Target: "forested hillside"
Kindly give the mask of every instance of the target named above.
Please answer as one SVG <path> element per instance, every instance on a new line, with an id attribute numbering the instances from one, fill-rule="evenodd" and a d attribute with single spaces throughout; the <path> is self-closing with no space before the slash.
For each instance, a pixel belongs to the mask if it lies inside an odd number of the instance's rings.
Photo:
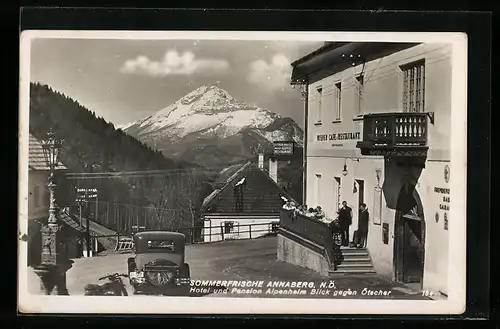
<path id="1" fill-rule="evenodd" d="M 72 99 L 44 85 L 31 83 L 30 100 L 30 133 L 40 140 L 45 139 L 50 127 L 58 137 L 64 139 L 61 160 L 68 168 L 68 173 L 95 173 L 91 175 L 81 175 L 80 179 L 59 179 L 58 202 L 61 206 L 74 206 L 75 186 L 98 188 L 100 202 L 127 204 L 152 207 L 156 215 L 155 222 L 147 225 L 162 228 L 192 223 L 195 215 L 192 211 L 210 191 L 208 184 L 209 178 L 202 174 L 185 174 L 198 165 L 168 159 L 160 152 L 154 150 L 118 129 L 111 123 L 96 115 Z M 104 175 L 98 179 L 96 173 L 131 172 L 135 175 L 122 174 L 110 176 Z M 168 218 L 169 213 L 175 214 Z"/>

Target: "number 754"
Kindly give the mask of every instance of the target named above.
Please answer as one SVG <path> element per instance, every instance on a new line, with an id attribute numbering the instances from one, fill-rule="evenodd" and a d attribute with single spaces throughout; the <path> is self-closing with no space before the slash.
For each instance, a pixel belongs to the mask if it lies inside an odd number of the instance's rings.
<path id="1" fill-rule="evenodd" d="M 431 291 L 427 290 L 423 290 L 422 292 L 422 296 L 431 297 L 435 294 Z"/>

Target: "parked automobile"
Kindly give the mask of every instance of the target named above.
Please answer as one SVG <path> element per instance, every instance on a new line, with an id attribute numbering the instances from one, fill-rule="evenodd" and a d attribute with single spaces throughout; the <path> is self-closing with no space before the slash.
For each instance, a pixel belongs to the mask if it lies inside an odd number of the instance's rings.
<path id="1" fill-rule="evenodd" d="M 189 266 L 185 261 L 185 235 L 177 232 L 159 231 L 147 231 L 134 234 L 134 247 L 135 257 L 128 258 L 128 268 L 130 283 L 135 294 L 142 293 L 153 293 L 168 294 L 172 292 L 179 292 L 183 293 L 183 288 L 189 288 L 190 276 L 190 270 Z"/>
<path id="2" fill-rule="evenodd" d="M 128 294 L 124 283 L 123 282 L 122 277 L 129 277 L 126 274 L 112 273 L 99 278 L 99 280 L 109 280 L 103 284 L 89 284 L 85 285 L 84 289 L 85 291 L 84 295 L 91 296 L 128 296 Z"/>

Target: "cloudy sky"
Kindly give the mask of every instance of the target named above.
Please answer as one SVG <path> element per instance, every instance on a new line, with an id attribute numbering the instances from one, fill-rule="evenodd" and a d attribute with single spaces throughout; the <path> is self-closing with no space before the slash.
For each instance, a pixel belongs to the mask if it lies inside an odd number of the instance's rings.
<path id="1" fill-rule="evenodd" d="M 191 91 L 205 84 L 214 84 L 226 90 L 237 99 L 251 104 L 255 104 L 294 119 L 302 127 L 303 109 L 298 90 L 292 89 L 289 83 L 291 68 L 290 63 L 321 46 L 322 42 L 258 41 L 167 40 L 107 40 L 85 39 L 37 39 L 32 41 L 31 52 L 31 81 L 49 85 L 54 89 L 69 96 L 115 125 L 121 125 L 147 116 L 169 105 Z"/>

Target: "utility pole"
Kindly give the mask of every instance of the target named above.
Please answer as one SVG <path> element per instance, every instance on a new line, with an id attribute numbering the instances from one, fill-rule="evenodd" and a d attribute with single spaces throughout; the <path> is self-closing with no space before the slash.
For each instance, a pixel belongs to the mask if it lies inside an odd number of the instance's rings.
<path id="1" fill-rule="evenodd" d="M 88 205 L 88 201 L 91 199 L 97 199 L 97 189 L 93 188 L 90 189 L 86 188 L 77 189 L 77 201 L 80 207 L 80 221 L 82 224 L 82 205 L 85 205 L 86 225 L 86 239 L 87 257 L 90 257 L 90 251 L 92 247 L 90 236 L 91 238 L 90 229 L 90 213 Z"/>

